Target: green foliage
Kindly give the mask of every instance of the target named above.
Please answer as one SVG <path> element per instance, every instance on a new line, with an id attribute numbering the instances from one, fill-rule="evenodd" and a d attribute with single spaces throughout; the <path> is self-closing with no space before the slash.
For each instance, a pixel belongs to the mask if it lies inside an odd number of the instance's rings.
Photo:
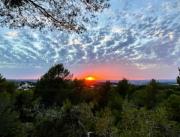
<path id="1" fill-rule="evenodd" d="M 12 94 L 15 93 L 16 89 L 16 87 L 15 83 L 11 82 L 8 81 L 8 83 L 7 81 L 5 85 L 6 89 L 5 91 Z"/>
<path id="2" fill-rule="evenodd" d="M 80 80 L 76 79 L 71 82 L 72 92 L 72 96 L 71 94 L 70 99 L 73 104 L 77 104 L 82 102 L 86 100 L 84 98 L 83 94 L 84 96 L 85 85 L 85 81 L 84 80 Z"/>
<path id="3" fill-rule="evenodd" d="M 46 110 L 43 112 L 39 114 L 35 128 L 34 136 L 39 137 L 48 137 L 46 136 L 55 137 L 79 137 L 84 135 L 90 130 L 94 128 L 94 124 L 95 120 L 91 108 L 92 110 L 93 105 L 91 104 L 81 104 L 77 106 L 73 106 L 69 101 L 66 101 L 61 108 L 57 107 Z"/>
<path id="4" fill-rule="evenodd" d="M 96 131 L 96 135 L 100 137 L 114 137 L 118 136 L 118 130 L 115 126 L 114 124 L 115 120 L 114 122 L 114 117 L 110 109 L 108 108 L 106 108 L 104 109 L 98 113 L 98 115 L 96 119 L 97 119 L 95 127 Z"/>
<path id="5" fill-rule="evenodd" d="M 133 99 L 134 103 L 139 107 L 143 107 L 144 106 L 149 109 L 150 109 L 154 108 L 157 104 L 157 96 L 159 92 L 158 88 L 158 84 L 155 80 L 151 80 L 150 82 L 144 89 L 138 90 L 135 91 L 133 97 L 134 95 Z"/>
<path id="6" fill-rule="evenodd" d="M 21 122 L 20 124 L 18 113 L 13 110 L 13 107 L 11 99 L 11 95 L 8 95 L 10 94 L 3 92 L 5 93 L 0 93 L 0 136 L 3 137 L 20 137 L 24 136 L 23 128 Z"/>
<path id="7" fill-rule="evenodd" d="M 15 92 L 16 88 L 15 84 L 12 82 L 6 81 L 6 80 L 0 73 L 0 92 L 4 92 L 13 93 Z"/>
<path id="8" fill-rule="evenodd" d="M 110 81 L 106 81 L 106 82 L 102 84 L 100 88 L 96 91 L 98 94 L 97 96 L 99 96 L 98 100 L 97 100 L 100 107 L 104 107 L 107 106 L 108 99 L 111 91 L 111 85 Z"/>
<path id="9" fill-rule="evenodd" d="M 145 103 L 146 107 L 150 109 L 154 107 L 155 107 L 157 101 L 156 96 L 158 92 L 158 82 L 157 84 L 156 80 L 152 79 L 146 89 L 147 94 L 145 100 L 146 100 Z"/>
<path id="10" fill-rule="evenodd" d="M 4 79 L 1 75 L 0 78 L 0 88 L 2 92 L 0 92 L 0 137 L 85 137 L 90 134 L 96 137 L 178 137 L 180 132 L 180 95 L 176 85 L 161 85 L 154 80 L 151 80 L 149 84 L 141 86 L 130 85 L 126 79 L 119 82 L 117 86 L 108 81 L 102 84 L 101 83 L 90 87 L 86 85 L 85 81 L 81 80 L 71 80 L 70 72 L 60 64 L 52 67 L 37 83 L 35 90 L 23 91 L 18 91 L 12 86 L 8 86 L 9 82 Z"/>
<path id="11" fill-rule="evenodd" d="M 129 80 L 124 79 L 123 80 L 118 82 L 117 89 L 116 89 L 123 98 L 125 98 L 127 95 L 130 89 L 130 85 L 128 81 Z"/>
<path id="12" fill-rule="evenodd" d="M 142 90 L 137 90 L 134 92 L 132 102 L 138 107 L 144 107 L 145 105 L 145 104 L 147 93 L 145 90 L 146 89 L 140 89 Z"/>
<path id="13" fill-rule="evenodd" d="M 178 95 L 172 94 L 174 95 L 171 95 L 168 99 L 166 105 L 167 103 L 167 109 L 169 113 L 170 118 L 173 120 L 180 122 L 180 114 L 179 116 L 180 112 L 180 96 Z"/>
<path id="14" fill-rule="evenodd" d="M 122 95 L 121 97 L 117 92 L 114 91 L 113 90 L 109 96 L 108 101 L 108 107 L 110 108 L 115 119 L 115 123 L 118 127 L 119 124 L 121 124 L 121 120 L 120 122 L 121 118 L 121 114 L 123 101 Z"/>
<path id="15" fill-rule="evenodd" d="M 29 122 L 33 121 L 34 115 L 35 115 L 34 112 L 34 108 L 33 108 L 35 104 L 33 103 L 35 103 L 33 97 L 34 99 L 34 96 L 33 91 L 17 91 L 15 94 L 15 99 L 14 103 L 16 111 L 18 111 L 20 116 L 20 120 L 23 122 Z"/>
<path id="16" fill-rule="evenodd" d="M 122 106 L 123 98 L 116 92 L 114 91 L 113 90 L 109 96 L 108 105 L 112 110 L 117 110 L 121 111 L 122 110 Z"/>
<path id="17" fill-rule="evenodd" d="M 147 110 L 143 108 L 139 109 L 135 108 L 133 105 L 126 102 L 125 102 L 123 106 L 121 127 L 120 130 L 120 137 L 144 137 L 176 137 L 178 136 L 178 132 L 175 127 L 176 125 L 176 123 L 168 120 L 167 117 L 167 113 L 165 109 L 166 108 L 161 107 L 154 110 Z"/>

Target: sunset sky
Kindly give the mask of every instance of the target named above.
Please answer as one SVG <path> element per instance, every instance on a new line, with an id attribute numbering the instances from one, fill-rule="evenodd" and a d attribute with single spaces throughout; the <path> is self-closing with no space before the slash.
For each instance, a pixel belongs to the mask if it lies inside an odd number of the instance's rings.
<path id="1" fill-rule="evenodd" d="M 28 29 L 20 29 L 14 30 L 0 27 L 0 71 L 6 78 L 13 79 L 34 79 L 38 78 L 48 70 L 53 64 L 62 63 L 74 74 L 74 77 L 83 78 L 89 75 L 95 76 L 99 80 L 116 80 L 124 78 L 131 79 L 149 79 L 153 78 L 160 79 L 175 79 L 178 74 L 178 64 L 180 67 L 180 0 L 111 0 L 111 7 L 103 12 L 99 17 L 98 24 L 95 26 L 90 26 L 85 33 L 81 34 L 60 32 L 56 30 L 52 31 L 45 30 L 41 31 Z"/>

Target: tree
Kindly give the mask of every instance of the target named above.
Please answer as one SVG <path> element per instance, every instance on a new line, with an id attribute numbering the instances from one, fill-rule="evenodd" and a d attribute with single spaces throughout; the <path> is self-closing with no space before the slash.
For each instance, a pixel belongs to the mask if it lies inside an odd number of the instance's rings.
<path id="1" fill-rule="evenodd" d="M 150 83 L 141 89 L 136 90 L 133 95 L 133 100 L 136 105 L 136 106 L 140 107 L 144 107 L 144 106 L 149 109 L 150 109 L 154 108 L 157 104 L 158 103 L 158 99 L 157 97 L 159 96 L 157 96 L 159 92 L 158 86 L 158 82 L 157 84 L 156 80 L 153 79 L 149 82 Z"/>
<path id="2" fill-rule="evenodd" d="M 152 79 L 148 85 L 147 85 L 146 89 L 147 95 L 146 93 L 145 103 L 146 107 L 150 109 L 154 107 L 155 107 L 155 106 L 157 102 L 157 98 L 155 97 L 157 97 L 158 89 L 158 82 L 157 84 L 156 80 Z"/>
<path id="3" fill-rule="evenodd" d="M 61 29 L 78 32 L 85 30 L 85 24 L 95 17 L 95 13 L 103 11 L 105 8 L 109 7 L 109 0 L 1 0 L 0 3 L 0 15 L 2 19 L 1 21 L 1 25 L 6 25 L 12 27 L 19 27 L 28 26 L 32 28 L 43 28 L 47 26 L 50 27 L 54 27 L 58 29 Z"/>
<path id="4" fill-rule="evenodd" d="M 4 84 L 6 81 L 6 80 L 0 73 L 0 92 L 4 91 Z"/>
<path id="5" fill-rule="evenodd" d="M 5 81 L 7 80 L 0 74 L 0 83 L 4 82 Z"/>
<path id="6" fill-rule="evenodd" d="M 179 76 L 177 78 L 177 82 L 179 85 L 180 87 L 180 68 L 178 68 L 179 72 Z"/>
<path id="7" fill-rule="evenodd" d="M 122 79 L 124 80 L 119 81 L 117 86 L 117 90 L 122 97 L 125 98 L 128 93 L 130 89 L 130 85 L 127 79 Z"/>
<path id="8" fill-rule="evenodd" d="M 15 92 L 16 87 L 14 83 L 9 81 L 5 81 L 7 80 L 0 74 L 0 92 L 4 92 L 13 93 Z"/>
<path id="9" fill-rule="evenodd" d="M 49 69 L 49 71 L 41 77 L 41 80 L 62 80 L 62 81 L 71 79 L 72 78 L 72 74 L 70 74 L 69 70 L 65 68 L 64 68 L 63 64 L 57 64 L 55 65 Z"/>
<path id="10" fill-rule="evenodd" d="M 48 72 L 42 76 L 40 80 L 37 82 L 35 90 L 35 95 L 39 97 L 41 97 L 43 103 L 47 105 L 57 104 L 58 105 L 62 105 L 63 101 L 70 97 L 70 95 L 72 92 L 70 81 L 71 77 L 72 79 L 72 74 L 70 74 L 69 70 L 64 68 L 63 64 L 57 64 L 50 68 Z"/>
<path id="11" fill-rule="evenodd" d="M 110 81 L 106 81 L 106 82 L 102 84 L 98 92 L 98 93 L 100 97 L 99 96 L 99 101 L 98 101 L 100 106 L 103 107 L 105 107 L 106 106 L 108 102 L 108 98 L 111 90 L 111 82 Z"/>
<path id="12" fill-rule="evenodd" d="M 70 99 L 73 104 L 77 104 L 83 101 L 84 99 L 83 94 L 84 96 L 83 92 L 84 94 L 84 90 L 86 85 L 85 84 L 85 80 L 80 80 L 76 79 L 72 81 L 73 95 L 72 93 L 71 99 Z"/>

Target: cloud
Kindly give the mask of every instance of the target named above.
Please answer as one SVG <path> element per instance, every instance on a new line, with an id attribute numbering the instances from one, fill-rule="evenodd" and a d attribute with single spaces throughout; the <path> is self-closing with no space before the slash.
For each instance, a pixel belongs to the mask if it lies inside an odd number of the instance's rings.
<path id="1" fill-rule="evenodd" d="M 17 38 L 18 36 L 18 32 L 16 31 L 10 31 L 6 33 L 5 32 L 5 36 L 7 36 L 9 38 Z"/>
<path id="2" fill-rule="evenodd" d="M 70 65 L 74 64 L 97 63 L 107 63 L 112 62 L 116 63 L 125 62 L 128 64 L 134 65 L 140 69 L 145 69 L 152 68 L 160 64 L 179 64 L 180 60 L 178 60 L 180 53 L 180 16 L 179 12 L 180 6 L 180 2 L 177 0 L 170 1 L 162 0 L 155 2 L 155 0 L 150 3 L 146 1 L 135 1 L 131 2 L 130 0 L 125 2 L 121 1 L 119 2 L 121 6 L 115 10 L 111 8 L 101 15 L 99 25 L 93 29 L 89 29 L 87 33 L 81 34 L 69 34 L 64 32 L 54 31 L 50 32 L 45 30 L 41 32 L 26 29 L 24 30 L 7 30 L 3 33 L 4 37 L 0 36 L 1 40 L 0 45 L 0 67 L 4 63 L 18 68 L 21 65 L 25 67 L 30 65 L 33 66 L 43 66 L 61 62 Z"/>

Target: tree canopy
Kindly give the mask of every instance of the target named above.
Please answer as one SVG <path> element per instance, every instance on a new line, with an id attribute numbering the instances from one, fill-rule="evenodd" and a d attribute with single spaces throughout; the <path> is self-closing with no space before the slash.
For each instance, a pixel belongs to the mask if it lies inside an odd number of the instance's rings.
<path id="1" fill-rule="evenodd" d="M 47 73 L 42 76 L 41 80 L 55 80 L 56 79 L 67 80 L 72 78 L 72 74 L 70 74 L 69 70 L 65 68 L 64 68 L 63 64 L 59 64 L 55 65 L 49 69 Z"/>
<path id="2" fill-rule="evenodd" d="M 59 64 L 52 66 L 48 71 L 48 72 L 44 74 L 38 82 L 37 82 L 35 91 L 36 95 L 41 97 L 43 102 L 50 105 L 56 103 L 54 104 L 62 105 L 63 101 L 69 97 L 71 93 L 71 91 L 69 85 L 69 81 L 72 77 L 72 74 L 70 74 L 69 70 L 65 68 L 64 68 L 63 64 Z"/>
<path id="3" fill-rule="evenodd" d="M 95 18 L 96 11 L 97 12 L 102 12 L 103 10 L 104 9 L 109 7 L 109 0 L 0 0 L 0 24 L 4 26 L 15 27 L 20 27 L 27 26 L 31 28 L 41 28 L 39 29 L 46 27 L 54 28 L 54 27 L 61 30 L 66 30 L 70 31 L 81 32 L 85 30 L 86 29 L 85 24 L 88 22 L 92 21 L 91 19 Z"/>

